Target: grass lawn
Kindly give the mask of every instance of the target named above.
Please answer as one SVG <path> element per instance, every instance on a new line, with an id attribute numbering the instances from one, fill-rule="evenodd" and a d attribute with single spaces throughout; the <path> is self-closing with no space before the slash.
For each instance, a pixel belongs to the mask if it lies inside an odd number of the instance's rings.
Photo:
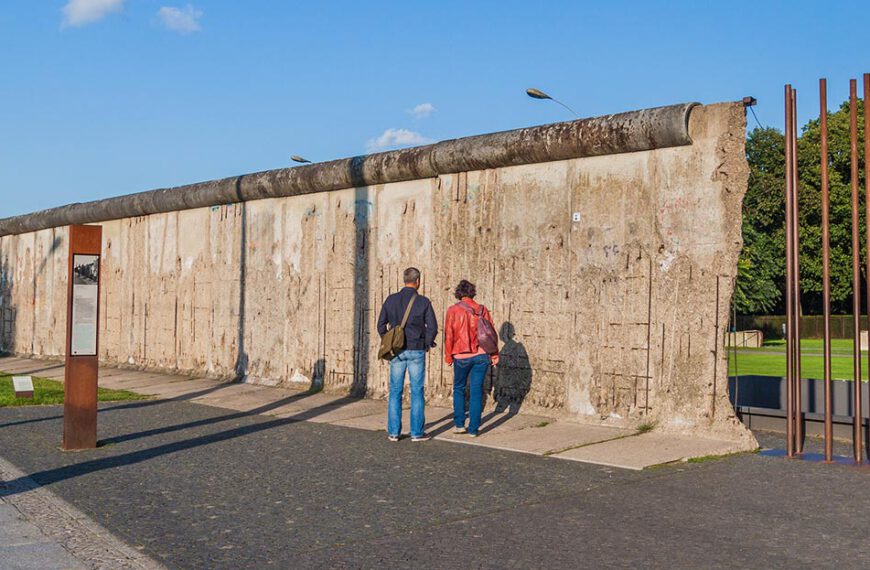
<path id="1" fill-rule="evenodd" d="M 23 399 L 15 397 L 12 381 L 12 375 L 0 372 L 0 407 L 38 405 L 61 404 L 64 400 L 63 383 L 55 380 L 33 377 L 34 391 L 34 399 Z M 123 390 L 114 390 L 98 388 L 98 401 L 118 401 L 151 399 L 150 397 Z"/>
<path id="2" fill-rule="evenodd" d="M 786 376 L 785 340 L 766 341 L 764 347 L 755 349 L 740 349 L 736 357 L 736 366 L 734 350 L 729 350 L 729 374 L 736 374 L 747 375 Z M 801 343 L 801 377 L 806 378 L 823 379 L 823 341 L 819 339 L 803 339 Z M 832 351 L 831 367 L 833 379 L 846 380 L 853 379 L 852 341 L 844 339 L 832 339 Z M 865 358 L 862 366 L 864 379 L 867 380 L 867 363 Z M 863 351 L 862 356 L 866 357 L 867 353 Z"/>
<path id="3" fill-rule="evenodd" d="M 763 348 L 741 348 L 740 351 L 775 352 L 786 352 L 786 344 L 784 339 L 765 341 Z M 823 339 L 801 339 L 801 346 L 802 353 L 823 355 Z M 852 341 L 848 339 L 831 339 L 831 354 L 852 355 Z"/>

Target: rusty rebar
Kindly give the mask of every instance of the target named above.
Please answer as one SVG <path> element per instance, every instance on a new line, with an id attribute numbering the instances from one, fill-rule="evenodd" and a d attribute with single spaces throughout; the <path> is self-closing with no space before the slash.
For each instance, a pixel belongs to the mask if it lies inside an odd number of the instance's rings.
<path id="1" fill-rule="evenodd" d="M 794 286 L 793 307 L 794 315 L 793 319 L 794 331 L 793 339 L 794 343 L 794 423 L 795 453 L 800 454 L 803 450 L 802 382 L 801 367 L 801 336 L 800 332 L 801 312 L 800 265 L 800 236 L 798 154 L 798 143 L 797 102 L 796 89 L 792 89 L 791 94 L 792 98 L 791 105 L 792 120 L 791 124 L 792 150 L 791 172 L 792 180 L 792 245 Z"/>
<path id="2" fill-rule="evenodd" d="M 851 175 L 852 228 L 853 300 L 853 356 L 854 362 L 853 401 L 853 447 L 855 461 L 859 463 L 862 459 L 862 417 L 861 384 L 862 380 L 860 342 L 860 318 L 861 314 L 860 275 L 859 217 L 858 210 L 859 204 L 857 138 L 857 82 L 853 78 L 850 82 L 850 129 Z"/>
<path id="3" fill-rule="evenodd" d="M 820 98 L 820 147 L 821 207 L 823 276 L 824 349 L 824 454 L 826 463 L 832 461 L 833 455 L 832 391 L 831 380 L 831 322 L 830 299 L 830 232 L 829 209 L 828 166 L 829 157 L 828 147 L 827 103 L 826 79 L 819 80 Z"/>
<path id="4" fill-rule="evenodd" d="M 785 190 L 786 256 L 786 379 L 786 451 L 788 457 L 792 457 L 794 453 L 793 388 L 794 373 L 793 366 L 794 344 L 793 337 L 794 329 L 793 316 L 793 267 L 792 198 L 792 140 L 791 133 L 793 116 L 791 112 L 792 99 L 790 85 L 785 85 L 785 178 L 786 186 Z"/>

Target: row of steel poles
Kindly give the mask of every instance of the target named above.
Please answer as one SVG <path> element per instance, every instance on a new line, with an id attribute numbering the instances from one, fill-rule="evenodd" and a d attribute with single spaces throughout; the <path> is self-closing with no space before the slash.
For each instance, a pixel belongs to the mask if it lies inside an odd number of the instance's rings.
<path id="1" fill-rule="evenodd" d="M 787 456 L 792 457 L 803 452 L 803 416 L 801 374 L 800 329 L 799 195 L 797 144 L 796 90 L 790 85 L 785 85 L 786 271 L 786 341 L 787 347 L 786 418 Z M 859 206 L 857 81 L 853 79 L 850 83 L 850 132 L 852 237 L 853 341 L 854 374 L 853 391 L 853 449 L 855 462 L 862 462 L 862 372 L 860 343 L 861 297 L 861 280 Z M 824 424 L 825 446 L 824 457 L 826 462 L 833 461 L 833 425 L 831 373 L 830 280 L 830 234 L 828 168 L 829 164 L 826 79 L 820 79 L 820 153 L 823 292 L 824 320 Z M 870 279 L 870 178 L 867 174 L 870 154 L 870 74 L 864 74 L 864 153 L 865 175 L 865 279 Z M 867 311 L 867 327 L 870 331 L 870 280 L 865 284 Z"/>

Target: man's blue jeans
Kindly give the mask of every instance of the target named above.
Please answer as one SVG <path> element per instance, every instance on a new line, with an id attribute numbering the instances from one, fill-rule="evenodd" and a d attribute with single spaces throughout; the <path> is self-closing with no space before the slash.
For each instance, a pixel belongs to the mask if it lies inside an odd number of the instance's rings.
<path id="1" fill-rule="evenodd" d="M 402 411 L 402 401 L 406 369 L 409 377 L 411 406 L 410 421 L 410 432 L 412 437 L 420 437 L 424 435 L 424 425 L 425 421 L 424 408 L 425 350 L 406 350 L 399 354 L 390 361 L 390 379 L 387 435 L 398 437 L 401 433 Z"/>
<path id="2" fill-rule="evenodd" d="M 460 428 L 465 427 L 465 389 L 469 384 L 469 408 L 468 413 L 469 417 L 467 430 L 469 434 L 477 434 L 480 426 L 483 402 L 483 384 L 491 362 L 489 355 L 483 354 L 471 358 L 461 359 L 455 359 L 453 364 L 454 372 L 453 401 L 455 426 Z"/>

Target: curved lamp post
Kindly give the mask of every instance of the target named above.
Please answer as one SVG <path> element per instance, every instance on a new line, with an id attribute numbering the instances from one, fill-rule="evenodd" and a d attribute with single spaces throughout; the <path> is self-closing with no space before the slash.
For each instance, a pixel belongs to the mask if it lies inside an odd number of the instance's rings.
<path id="1" fill-rule="evenodd" d="M 579 118 L 579 115 L 572 109 L 565 104 L 540 90 L 533 88 L 529 88 L 525 91 L 529 97 L 536 99 L 545 100 L 551 100 L 565 108 L 575 116 Z"/>

